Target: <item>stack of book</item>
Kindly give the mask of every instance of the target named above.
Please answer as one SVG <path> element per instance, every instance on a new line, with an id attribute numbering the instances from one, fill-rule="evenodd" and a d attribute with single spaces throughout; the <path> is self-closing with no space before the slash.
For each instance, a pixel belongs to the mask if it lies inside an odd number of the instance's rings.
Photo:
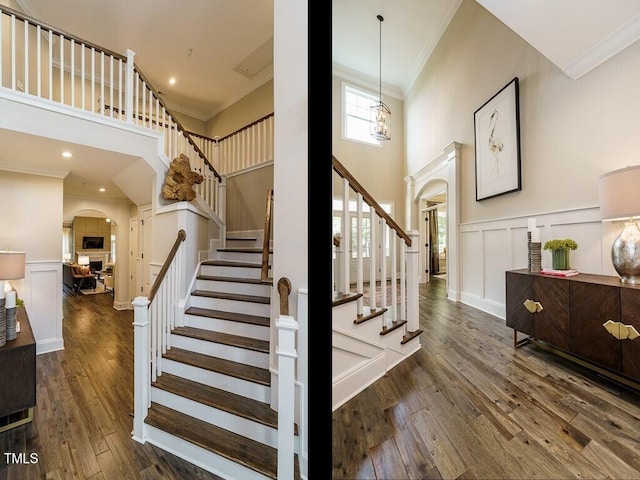
<path id="1" fill-rule="evenodd" d="M 579 271 L 575 269 L 559 270 L 546 268 L 542 268 L 540 272 L 541 274 L 554 276 L 565 277 L 574 276 L 579 274 Z"/>

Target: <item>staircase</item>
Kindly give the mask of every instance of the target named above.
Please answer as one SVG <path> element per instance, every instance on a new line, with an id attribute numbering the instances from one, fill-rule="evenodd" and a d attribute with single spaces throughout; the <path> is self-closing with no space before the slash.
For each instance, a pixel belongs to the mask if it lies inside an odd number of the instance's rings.
<path id="1" fill-rule="evenodd" d="M 344 294 L 334 293 L 332 303 L 332 335 L 334 378 L 332 395 L 334 410 L 378 379 L 421 347 L 419 337 L 423 330 L 419 329 L 412 331 L 406 329 L 407 321 L 402 319 L 393 320 L 391 307 L 375 308 L 365 306 L 359 315 L 357 303 L 363 294 L 351 293 Z"/>
<path id="2" fill-rule="evenodd" d="M 260 280 L 262 248 L 257 248 L 254 238 L 227 239 L 227 248 L 218 249 L 216 259 L 201 262 L 195 284 L 184 312 L 184 326 L 175 327 L 170 336 L 170 347 L 162 357 L 162 373 L 151 385 L 151 404 L 145 422 L 149 441 L 223 478 L 248 480 L 277 478 L 277 412 L 271 408 L 271 374 L 269 370 L 270 304 L 272 280 Z M 294 459 L 295 479 L 299 478 L 297 453 Z M 299 452 L 296 427 L 295 451 Z"/>

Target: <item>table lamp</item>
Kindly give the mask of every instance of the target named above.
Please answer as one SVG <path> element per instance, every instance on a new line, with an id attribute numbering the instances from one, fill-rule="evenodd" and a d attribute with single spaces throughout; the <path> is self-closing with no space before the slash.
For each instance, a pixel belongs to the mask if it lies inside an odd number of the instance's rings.
<path id="1" fill-rule="evenodd" d="M 63 259 L 64 263 L 69 263 L 71 259 L 71 254 L 69 253 L 63 253 Z"/>
<path id="2" fill-rule="evenodd" d="M 25 275 L 25 252 L 13 251 L 5 250 L 7 251 L 0 251 L 0 280 L 4 280 L 3 292 L 7 292 L 13 290 L 10 280 L 22 279 Z"/>
<path id="3" fill-rule="evenodd" d="M 87 256 L 79 256 L 78 259 L 78 265 L 85 266 L 89 265 L 90 263 L 89 257 Z"/>
<path id="4" fill-rule="evenodd" d="M 640 229 L 634 219 L 640 217 L 640 165 L 615 170 L 602 175 L 599 180 L 600 211 L 602 220 L 607 221 L 625 221 L 623 229 L 613 243 L 611 250 L 611 259 L 614 267 L 620 277 L 621 283 L 640 284 Z"/>

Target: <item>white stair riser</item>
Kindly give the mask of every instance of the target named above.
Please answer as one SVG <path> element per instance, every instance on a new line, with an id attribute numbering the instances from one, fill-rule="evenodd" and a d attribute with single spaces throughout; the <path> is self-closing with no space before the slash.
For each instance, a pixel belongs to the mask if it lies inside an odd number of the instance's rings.
<path id="1" fill-rule="evenodd" d="M 246 278 L 257 279 L 261 278 L 261 269 L 256 267 L 244 267 L 220 265 L 206 265 L 202 264 L 200 268 L 200 274 L 214 276 L 222 276 L 242 278 Z"/>
<path id="2" fill-rule="evenodd" d="M 271 292 L 271 285 L 265 284 L 257 284 L 237 282 L 233 282 L 214 280 L 199 279 L 196 282 L 195 288 L 198 290 L 203 290 L 215 292 L 234 293 L 247 295 L 270 296 Z"/>
<path id="3" fill-rule="evenodd" d="M 264 340 L 270 340 L 270 332 L 269 327 L 265 326 L 214 318 L 200 316 L 198 315 L 185 315 L 185 326 L 238 335 Z"/>
<path id="4" fill-rule="evenodd" d="M 225 251 L 218 251 L 216 257 L 217 259 L 222 260 L 226 260 L 242 262 L 257 263 L 262 263 L 262 252 L 247 252 Z M 269 254 L 269 263 L 271 263 L 272 258 L 272 254 Z"/>
<path id="5" fill-rule="evenodd" d="M 208 341 L 180 335 L 171 334 L 171 345 L 174 347 L 236 362 L 262 368 L 269 368 L 269 354 Z"/>
<path id="6" fill-rule="evenodd" d="M 225 246 L 228 248 L 262 248 L 263 246 L 262 242 L 256 238 L 249 239 L 226 239 Z"/>
<path id="7" fill-rule="evenodd" d="M 255 480 L 270 480 L 269 478 L 251 469 L 245 467 L 222 456 L 218 455 L 175 436 L 149 425 L 145 425 L 145 432 L 144 436 L 146 441 L 208 471 L 222 478 L 232 479 Z"/>
<path id="8" fill-rule="evenodd" d="M 277 430 L 264 425 L 213 407 L 208 406 L 175 394 L 153 387 L 152 386 L 151 396 L 151 400 L 175 410 L 182 412 L 187 412 L 191 416 L 259 442 L 263 443 L 277 449 Z"/>
<path id="9" fill-rule="evenodd" d="M 270 403 L 270 387 L 258 384 L 241 379 L 214 372 L 167 359 L 163 359 L 163 371 L 178 376 L 201 383 L 244 396 L 266 403 Z"/>
<path id="10" fill-rule="evenodd" d="M 270 304 L 266 303 L 259 303 L 209 297 L 196 295 L 191 295 L 191 306 L 215 310 L 253 315 L 266 317 L 270 317 Z"/>

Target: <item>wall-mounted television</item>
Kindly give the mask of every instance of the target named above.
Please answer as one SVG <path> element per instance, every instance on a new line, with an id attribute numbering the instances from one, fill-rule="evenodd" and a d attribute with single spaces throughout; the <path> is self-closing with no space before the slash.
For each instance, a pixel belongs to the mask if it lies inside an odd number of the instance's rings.
<path id="1" fill-rule="evenodd" d="M 93 249 L 104 249 L 104 237 L 88 236 L 84 236 L 82 240 L 82 250 Z"/>

